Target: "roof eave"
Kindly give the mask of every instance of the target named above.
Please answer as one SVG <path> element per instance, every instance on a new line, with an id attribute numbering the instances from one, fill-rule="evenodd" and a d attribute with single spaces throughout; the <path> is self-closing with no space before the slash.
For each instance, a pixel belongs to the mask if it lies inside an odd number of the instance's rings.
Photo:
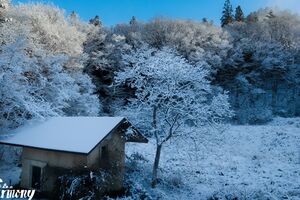
<path id="1" fill-rule="evenodd" d="M 0 144 L 5 145 L 20 147 L 25 148 L 29 148 L 41 150 L 48 151 L 58 152 L 65 153 L 76 154 L 83 155 L 87 156 L 88 154 L 89 153 L 83 152 L 69 151 L 65 150 L 53 149 L 38 147 L 31 146 L 27 145 L 16 144 L 12 143 L 8 143 L 0 141 Z"/>

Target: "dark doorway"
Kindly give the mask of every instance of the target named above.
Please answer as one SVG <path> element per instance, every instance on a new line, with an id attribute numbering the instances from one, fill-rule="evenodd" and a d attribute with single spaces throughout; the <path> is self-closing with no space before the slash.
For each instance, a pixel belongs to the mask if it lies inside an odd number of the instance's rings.
<path id="1" fill-rule="evenodd" d="M 101 149 L 101 156 L 100 167 L 104 169 L 109 169 L 109 160 L 108 162 L 109 158 L 108 147 L 106 146 L 102 146 Z"/>
<path id="2" fill-rule="evenodd" d="M 41 169 L 42 171 L 41 167 L 33 166 L 32 167 L 32 188 L 36 189 L 40 189 L 41 185 Z"/>
<path id="3" fill-rule="evenodd" d="M 101 149 L 101 160 L 107 160 L 108 158 L 108 150 L 107 146 L 102 146 Z"/>

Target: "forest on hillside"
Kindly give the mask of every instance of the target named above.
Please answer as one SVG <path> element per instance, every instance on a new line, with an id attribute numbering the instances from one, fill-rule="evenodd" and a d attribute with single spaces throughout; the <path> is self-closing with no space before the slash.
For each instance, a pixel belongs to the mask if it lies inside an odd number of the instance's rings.
<path id="1" fill-rule="evenodd" d="M 79 16 L 74 12 L 69 16 L 65 17 L 63 10 L 53 6 L 42 4 L 31 4 L 12 5 L 7 1 L 2 1 L 1 6 L 1 110 L 0 119 L 1 129 L 18 127 L 28 119 L 59 115 L 113 115 L 128 104 L 130 98 L 134 97 L 134 89 L 125 83 L 121 85 L 115 83 L 115 76 L 137 62 L 135 58 L 139 54 L 147 60 L 158 54 L 168 52 L 162 60 L 174 57 L 178 57 L 183 62 L 194 67 L 199 66 L 207 71 L 206 77 L 215 91 L 223 93 L 227 90 L 231 107 L 234 112 L 233 121 L 237 123 L 264 123 L 276 116 L 290 117 L 300 115 L 299 95 L 300 33 L 299 16 L 286 11 L 262 9 L 244 16 L 240 7 L 233 13 L 230 5 L 224 11 L 221 28 L 204 18 L 202 22 L 156 18 L 148 22 L 141 22 L 133 16 L 129 24 L 118 24 L 111 28 L 103 27 L 98 16 L 86 23 L 80 20 Z"/>
<path id="2" fill-rule="evenodd" d="M 148 137 L 153 139 L 156 152 L 160 153 L 162 146 L 168 143 L 170 139 L 189 134 L 208 125 L 220 128 L 221 124 L 249 125 L 268 124 L 276 117 L 291 118 L 300 117 L 300 16 L 289 11 L 267 8 L 255 11 L 246 16 L 240 6 L 233 10 L 229 0 L 225 1 L 221 22 L 221 26 L 205 18 L 201 21 L 161 18 L 157 18 L 144 22 L 133 16 L 128 23 L 106 27 L 102 25 L 101 16 L 96 16 L 88 22 L 82 21 L 75 11 L 67 17 L 63 10 L 55 6 L 41 3 L 30 3 L 15 5 L 8 0 L 0 0 L 0 131 L 6 133 L 24 125 L 29 121 L 56 116 L 125 116 Z M 154 187 L 160 181 L 155 172 L 151 180 Z M 159 156 L 154 164 L 154 173 L 159 167 Z M 0 160 L 4 159 L 0 152 Z"/>

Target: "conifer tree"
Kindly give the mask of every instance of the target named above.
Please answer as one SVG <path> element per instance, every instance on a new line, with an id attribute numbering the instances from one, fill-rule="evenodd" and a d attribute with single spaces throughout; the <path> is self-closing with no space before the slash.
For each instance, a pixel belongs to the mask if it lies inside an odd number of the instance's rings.
<path id="1" fill-rule="evenodd" d="M 75 19 L 79 18 L 78 17 L 78 14 L 74 11 L 72 11 L 70 15 L 70 18 Z"/>
<path id="2" fill-rule="evenodd" d="M 224 4 L 224 6 L 222 14 L 223 14 L 221 20 L 221 26 L 224 27 L 224 26 L 229 24 L 233 22 L 233 11 L 232 6 L 230 0 L 226 0 Z"/>
<path id="3" fill-rule="evenodd" d="M 235 15 L 235 21 L 240 22 L 244 22 L 245 16 L 244 18 L 244 14 L 240 5 L 236 8 Z"/>
<path id="4" fill-rule="evenodd" d="M 203 23 L 208 23 L 208 19 L 204 17 L 202 20 Z"/>
<path id="5" fill-rule="evenodd" d="M 136 25 L 137 24 L 137 20 L 135 16 L 132 16 L 132 17 L 129 23 L 131 25 Z"/>
<path id="6" fill-rule="evenodd" d="M 101 26 L 102 24 L 100 20 L 100 18 L 97 14 L 94 18 L 89 20 L 89 23 L 94 25 L 95 26 Z"/>

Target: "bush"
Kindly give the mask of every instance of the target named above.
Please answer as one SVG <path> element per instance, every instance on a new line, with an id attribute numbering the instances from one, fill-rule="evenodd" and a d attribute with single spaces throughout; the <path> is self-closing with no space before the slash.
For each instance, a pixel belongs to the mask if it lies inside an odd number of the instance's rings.
<path id="1" fill-rule="evenodd" d="M 110 181 L 110 174 L 105 172 L 90 172 L 86 171 L 81 173 L 73 174 L 69 174 L 58 177 L 56 186 L 56 190 L 54 199 L 67 200 L 72 200 L 83 199 L 81 200 L 90 199 L 99 199 L 103 198 L 109 189 Z"/>

